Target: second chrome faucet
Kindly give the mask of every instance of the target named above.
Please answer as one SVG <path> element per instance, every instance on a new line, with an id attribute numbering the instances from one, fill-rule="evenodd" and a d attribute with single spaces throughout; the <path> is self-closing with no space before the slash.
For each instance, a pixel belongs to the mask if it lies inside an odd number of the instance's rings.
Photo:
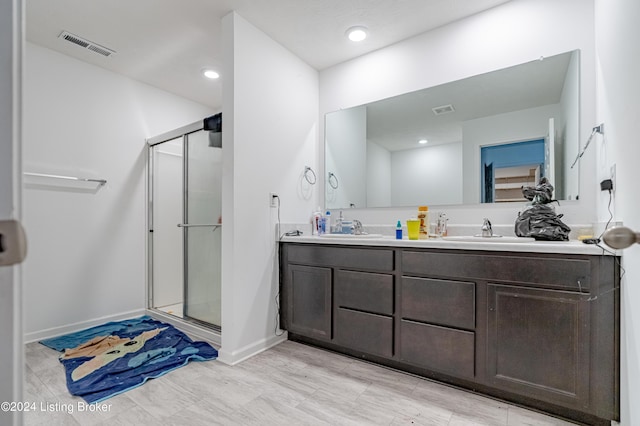
<path id="1" fill-rule="evenodd" d="M 491 223 L 489 219 L 488 218 L 484 218 L 484 220 L 483 224 L 481 228 L 481 236 L 484 237 L 492 237 L 493 235 L 493 231 Z"/>

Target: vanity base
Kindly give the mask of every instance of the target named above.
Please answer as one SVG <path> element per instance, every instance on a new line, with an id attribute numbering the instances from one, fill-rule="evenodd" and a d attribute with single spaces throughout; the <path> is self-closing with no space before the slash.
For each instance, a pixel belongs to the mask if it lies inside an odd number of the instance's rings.
<path id="1" fill-rule="evenodd" d="M 619 418 L 619 347 L 620 341 L 619 260 L 613 256 L 473 250 L 444 250 L 428 248 L 281 243 L 281 326 L 289 332 L 290 339 L 318 346 L 498 398 L 589 425 L 606 424 Z"/>

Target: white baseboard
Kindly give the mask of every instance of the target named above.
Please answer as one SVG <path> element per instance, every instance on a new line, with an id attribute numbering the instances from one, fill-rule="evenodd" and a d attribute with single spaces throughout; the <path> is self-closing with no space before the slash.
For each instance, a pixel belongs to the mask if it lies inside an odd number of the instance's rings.
<path id="1" fill-rule="evenodd" d="M 288 333 L 286 332 L 280 336 L 270 336 L 266 338 L 248 345 L 235 351 L 227 351 L 223 346 L 219 351 L 218 361 L 219 361 L 229 365 L 235 365 L 262 352 L 287 340 Z"/>
<path id="2" fill-rule="evenodd" d="M 140 309 L 126 312 L 114 315 L 111 315 L 89 320 L 62 326 L 60 326 L 24 334 L 24 343 L 30 343 L 82 330 L 88 328 L 106 323 L 106 322 L 117 321 L 134 318 L 147 314 L 146 309 Z"/>

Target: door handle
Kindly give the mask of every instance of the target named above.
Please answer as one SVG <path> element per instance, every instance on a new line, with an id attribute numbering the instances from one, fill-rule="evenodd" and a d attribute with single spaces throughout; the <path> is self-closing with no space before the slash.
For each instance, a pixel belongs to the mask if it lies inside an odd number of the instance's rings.
<path id="1" fill-rule="evenodd" d="M 617 249 L 623 249 L 631 246 L 636 243 L 640 244 L 640 232 L 634 232 L 629 228 L 622 226 L 620 227 L 614 227 L 609 229 L 604 233 L 602 237 L 605 243 L 610 247 Z"/>
<path id="2" fill-rule="evenodd" d="M 25 259 L 27 250 L 26 236 L 23 228 L 19 222 L 15 220 L 5 220 L 0 222 L 0 266 L 8 266 L 20 263 Z"/>
<path id="3" fill-rule="evenodd" d="M 213 227 L 213 231 L 214 231 L 220 227 L 222 227 L 222 224 L 177 224 L 177 226 L 182 228 L 197 227 Z"/>

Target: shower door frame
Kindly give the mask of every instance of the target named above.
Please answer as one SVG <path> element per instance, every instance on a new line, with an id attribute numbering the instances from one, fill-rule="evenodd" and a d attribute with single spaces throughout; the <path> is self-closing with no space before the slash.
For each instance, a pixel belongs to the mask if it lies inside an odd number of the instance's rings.
<path id="1" fill-rule="evenodd" d="M 173 130 L 146 140 L 148 153 L 147 163 L 148 167 L 147 178 L 147 309 L 165 315 L 162 311 L 154 307 L 153 288 L 154 282 L 153 229 L 154 231 L 153 213 L 154 199 L 153 195 L 154 185 L 153 181 L 154 175 L 154 162 L 153 158 L 155 146 L 175 139 L 182 138 L 182 194 L 183 198 L 182 219 L 182 234 L 183 246 L 182 250 L 183 264 L 182 288 L 183 292 L 183 308 L 182 317 L 173 317 L 177 320 L 182 321 L 221 333 L 221 325 L 213 324 L 195 318 L 189 317 L 184 314 L 187 301 L 188 273 L 188 225 L 188 210 L 188 141 L 188 136 L 204 130 L 203 121 L 199 121 Z M 222 224 L 216 224 L 214 230 L 221 228 Z"/>

